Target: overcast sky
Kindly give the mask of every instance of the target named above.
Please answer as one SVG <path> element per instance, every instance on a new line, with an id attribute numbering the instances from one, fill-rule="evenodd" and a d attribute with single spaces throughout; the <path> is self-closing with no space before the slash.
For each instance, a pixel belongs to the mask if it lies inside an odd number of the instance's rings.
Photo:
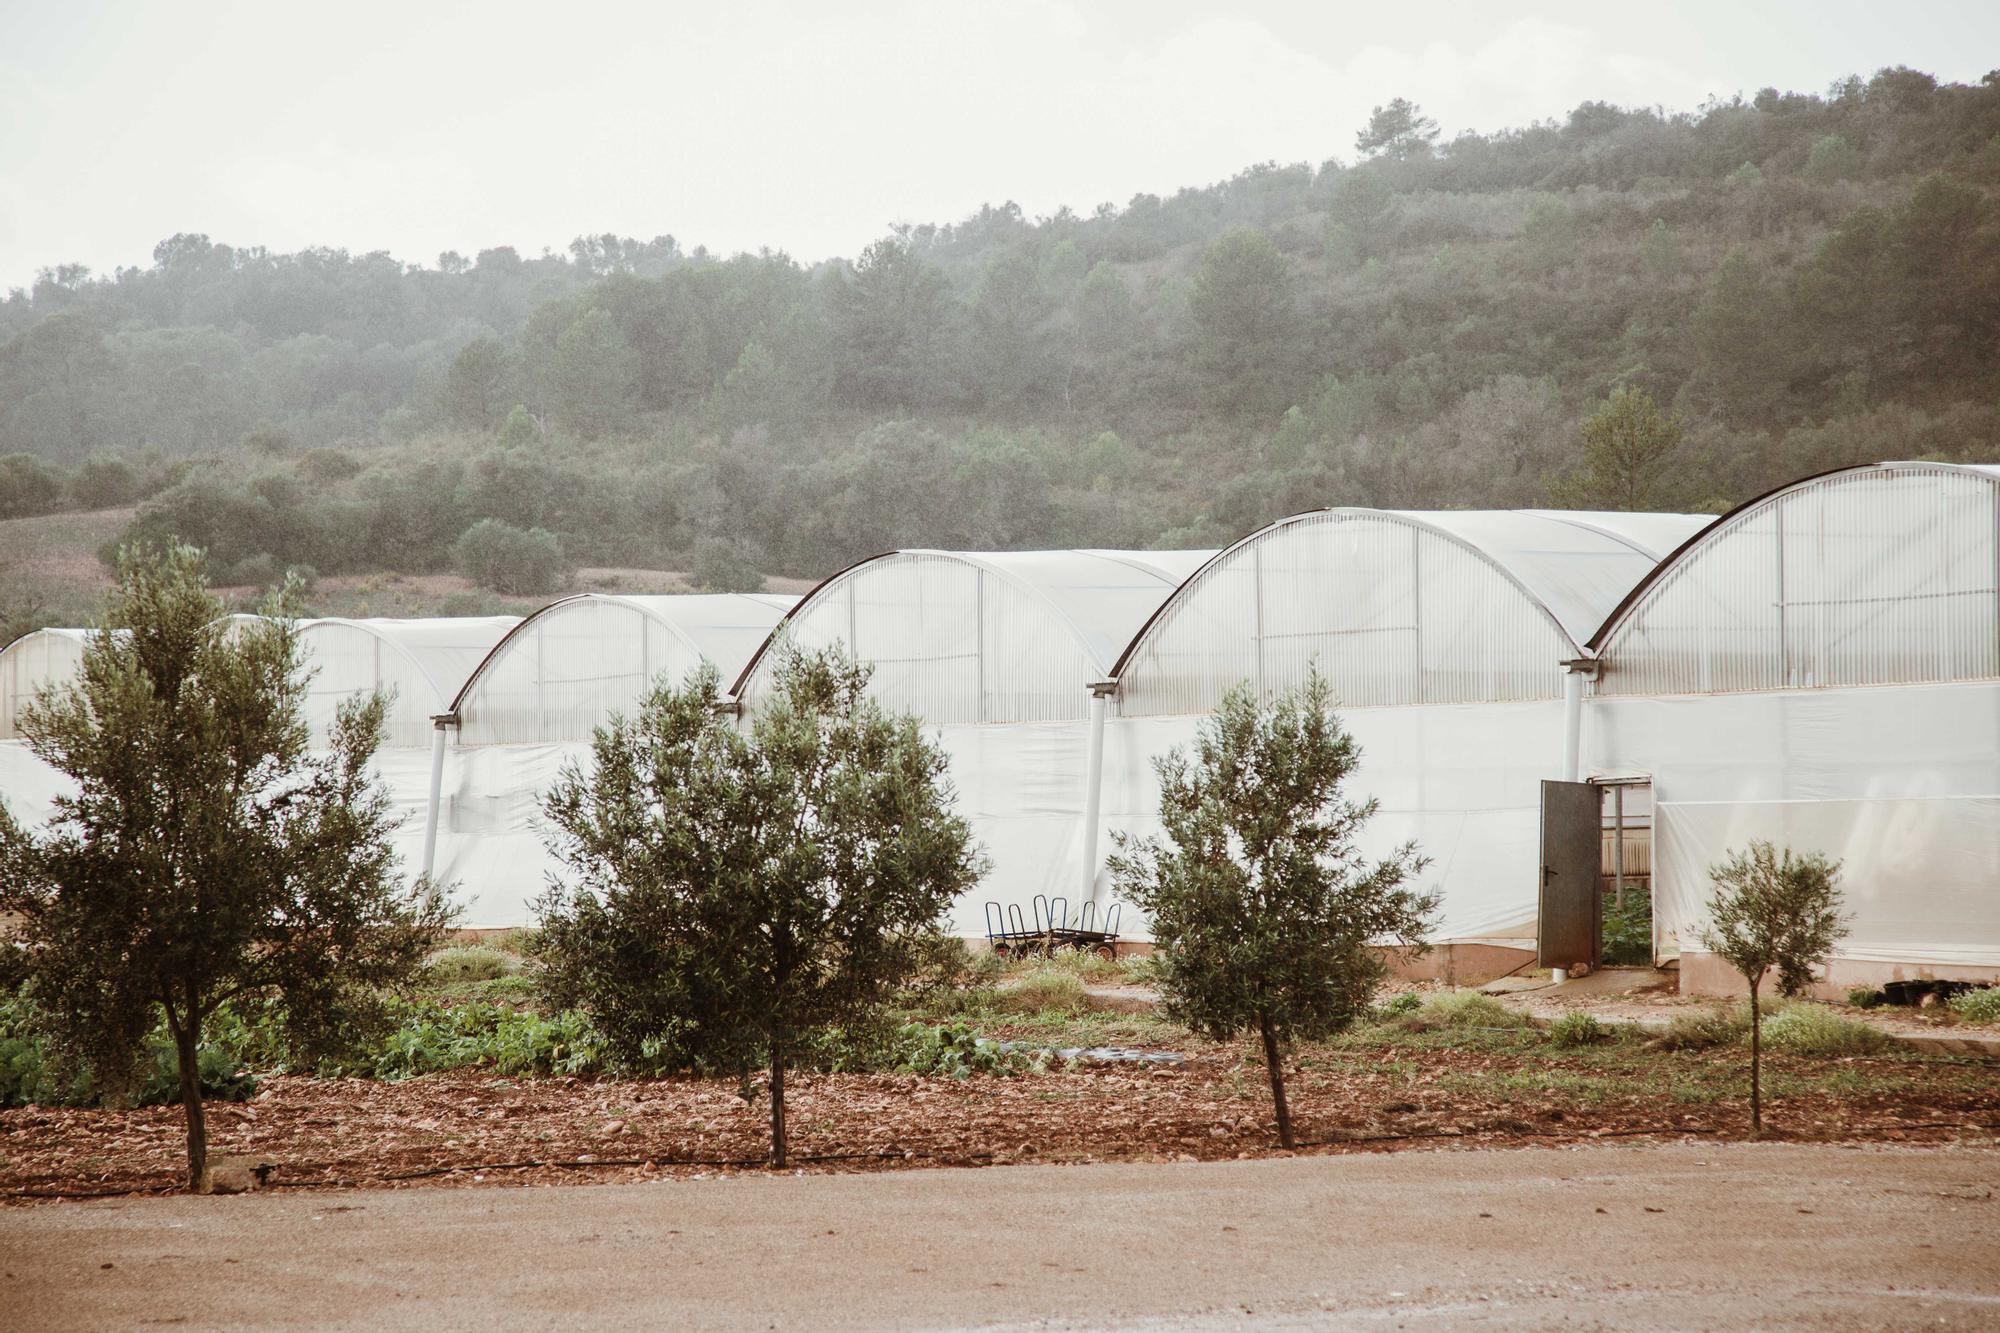
<path id="1" fill-rule="evenodd" d="M 532 254 L 586 231 L 675 237 L 722 252 L 772 246 L 806 259 L 853 253 L 896 222 L 949 221 L 1010 197 L 1034 215 L 1212 182 L 1255 162 L 1352 158 L 1353 133 L 1373 105 L 1402 94 L 1420 102 L 1451 133 L 1520 125 L 1593 99 L 1681 108 L 1763 86 L 1819 91 L 1836 77 L 1900 62 L 1969 83 L 2000 63 L 2000 4 L 1811 0 L 1619 5 L 1601 3 L 1196 3 L 1192 0 L 1021 0 L 1007 4 L 716 1 L 703 6 L 600 0 L 570 5 L 482 3 L 0 0 L 0 288 L 25 283 L 44 265 L 81 261 L 99 272 L 147 262 L 157 240 L 184 229 L 242 246 L 380 248 L 417 263 L 506 243 Z"/>

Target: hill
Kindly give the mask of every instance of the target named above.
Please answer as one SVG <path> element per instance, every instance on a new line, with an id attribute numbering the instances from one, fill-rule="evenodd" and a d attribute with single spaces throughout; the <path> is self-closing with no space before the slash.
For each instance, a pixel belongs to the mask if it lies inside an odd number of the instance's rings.
<path id="1" fill-rule="evenodd" d="M 99 277 L 62 266 L 0 305 L 1 516 L 141 503 L 131 536 L 177 534 L 209 546 L 222 578 L 250 584 L 305 564 L 325 578 L 463 570 L 531 597 L 571 566 L 690 571 L 705 586 L 742 586 L 762 572 L 808 579 L 890 546 L 1154 545 L 1220 542 L 1284 513 L 1324 504 L 1717 507 L 1816 468 L 1894 456 L 2000 458 L 2000 73 L 1965 87 L 1899 67 L 1813 95 L 1769 90 L 1679 113 L 1586 103 L 1558 122 L 1440 142 L 1416 108 L 1394 103 L 1362 131 L 1358 161 L 1257 165 L 1220 184 L 1035 220 L 1004 204 L 952 225 L 901 228 L 851 260 L 802 265 L 779 253 L 717 257 L 673 239 L 578 238 L 563 255 L 442 254 L 432 266 L 326 249 L 283 256 L 180 234 L 159 245 L 152 266 Z M 1619 389 L 1661 407 L 1643 468 L 1586 447 L 1579 428 Z"/>

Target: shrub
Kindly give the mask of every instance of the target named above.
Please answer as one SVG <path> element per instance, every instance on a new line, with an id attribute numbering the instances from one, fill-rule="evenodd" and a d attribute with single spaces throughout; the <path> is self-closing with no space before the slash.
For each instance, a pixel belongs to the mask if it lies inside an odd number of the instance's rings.
<path id="1" fill-rule="evenodd" d="M 1021 1013 L 1074 1013 L 1088 1008 L 1089 1001 L 1082 978 L 1073 970 L 1048 963 L 1041 963 L 1029 970 L 1014 984 L 999 989 L 994 993 L 993 1007 L 1006 1012 Z"/>
<path id="2" fill-rule="evenodd" d="M 1669 1050 L 1705 1050 L 1733 1044 L 1743 1039 L 1749 1032 L 1748 1010 L 1746 1006 L 1712 1006 L 1699 1010 L 1683 1011 L 1674 1015 L 1667 1031 L 1656 1040 L 1656 1045 Z"/>
<path id="3" fill-rule="evenodd" d="M 1763 1022 L 1762 1040 L 1775 1049 L 1803 1056 L 1852 1056 L 1878 1053 L 1893 1044 L 1889 1035 L 1872 1025 L 1843 1016 L 1824 1006 L 1799 1003 Z"/>
<path id="4" fill-rule="evenodd" d="M 1591 1014 L 1571 1011 L 1550 1023 L 1546 1035 L 1551 1044 L 1564 1047 L 1581 1047 L 1608 1040 L 1615 1036 L 1614 1030 L 1601 1023 Z"/>
<path id="5" fill-rule="evenodd" d="M 746 544 L 738 540 L 714 538 L 700 541 L 695 548 L 692 574 L 695 585 L 704 591 L 751 593 L 763 591 L 765 580 L 758 567 L 754 554 Z"/>
<path id="6" fill-rule="evenodd" d="M 453 546 L 453 558 L 460 572 L 477 583 L 503 593 L 540 596 L 554 593 L 569 571 L 558 538 L 541 528 L 523 530 L 497 519 L 481 519 L 463 533 Z"/>
<path id="7" fill-rule="evenodd" d="M 1867 987 L 1855 987 L 1848 990 L 1846 995 L 1847 1003 L 1854 1007 L 1866 1009 L 1876 1007 L 1884 1003 L 1885 997 L 1882 991 Z"/>
<path id="8" fill-rule="evenodd" d="M 1532 1026 L 1528 1018 L 1489 996 L 1469 991 L 1457 991 L 1430 996 L 1417 1005 L 1394 1015 L 1389 1021 L 1394 1027 L 1410 1032 L 1492 1029 L 1522 1029 Z"/>
<path id="9" fill-rule="evenodd" d="M 142 494 L 143 482 L 137 470 L 127 460 L 114 456 L 93 455 L 80 464 L 68 482 L 69 499 L 79 509 L 92 510 L 116 507 L 134 502 Z"/>
<path id="10" fill-rule="evenodd" d="M 39 515 L 54 512 L 60 505 L 64 488 L 61 477 L 36 456 L 24 452 L 0 457 L 0 519 Z"/>
<path id="11" fill-rule="evenodd" d="M 1637 891 L 1628 883 L 1623 908 L 1617 905 L 1615 898 L 1606 897 L 1603 915 L 1603 962 L 1610 966 L 1650 966 L 1653 961 L 1653 935 L 1651 894 Z"/>
<path id="12" fill-rule="evenodd" d="M 1966 991 L 1952 997 L 1949 1003 L 1950 1010 L 1959 1017 L 1971 1022 L 2000 1024 L 2000 987 L 1989 987 Z"/>
<path id="13" fill-rule="evenodd" d="M 424 979 L 432 984 L 449 985 L 493 980 L 519 971 L 523 965 L 518 957 L 488 946 L 455 946 L 439 952 L 428 961 L 424 970 Z"/>
<path id="14" fill-rule="evenodd" d="M 606 1044 L 582 1014 L 566 1010 L 550 1016 L 482 1002 L 448 1007 L 431 1002 L 393 1004 L 394 1025 L 379 1044 L 330 1067 L 328 1071 L 397 1080 L 466 1067 L 490 1067 L 500 1074 L 555 1074 L 575 1076 L 604 1072 L 609 1064 Z"/>
<path id="15" fill-rule="evenodd" d="M 1039 1060 L 1019 1051 L 1010 1050 L 997 1041 L 981 1036 L 961 1024 L 931 1025 L 913 1021 L 896 1030 L 896 1071 L 963 1079 L 975 1074 L 1016 1075 L 1035 1071 L 1043 1066 Z"/>

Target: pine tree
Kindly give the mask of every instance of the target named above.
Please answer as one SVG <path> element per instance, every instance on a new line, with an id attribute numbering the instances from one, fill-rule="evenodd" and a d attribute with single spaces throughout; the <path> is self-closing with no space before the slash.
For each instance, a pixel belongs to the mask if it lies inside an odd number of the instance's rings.
<path id="1" fill-rule="evenodd" d="M 1253 1029 L 1262 1041 L 1281 1145 L 1295 1146 L 1281 1058 L 1294 1038 L 1318 1039 L 1344 1029 L 1367 1010 L 1389 964 L 1378 944 L 1389 940 L 1408 955 L 1419 954 L 1437 896 L 1405 886 L 1428 862 L 1408 843 L 1372 865 L 1358 851 L 1357 838 L 1377 803 L 1346 800 L 1341 789 L 1359 765 L 1361 752 L 1333 712 L 1329 687 L 1315 670 L 1302 687 L 1261 708 L 1247 685 L 1229 691 L 1217 713 L 1203 724 L 1191 756 L 1177 748 L 1157 761 L 1165 839 L 1114 835 L 1118 850 L 1109 862 L 1117 892 L 1148 914 L 1158 955 L 1164 1009 L 1169 1017 L 1222 1041 Z"/>
<path id="2" fill-rule="evenodd" d="M 75 780 L 76 793 L 60 797 L 48 826 L 29 831 L 0 809 L 0 913 L 16 913 L 25 994 L 43 1011 L 61 1050 L 111 1088 L 128 1084 L 146 1034 L 163 1018 L 177 1050 L 191 1187 L 203 1188 L 207 1141 L 197 1058 L 205 1022 L 225 1003 L 271 1002 L 289 1042 L 302 1056 L 334 1049 L 380 1013 L 379 988 L 411 975 L 449 918 L 441 896 L 425 883 L 404 888 L 395 871 L 388 800 L 367 772 L 380 735 L 384 704 L 378 695 L 342 708 L 326 753 L 309 753 L 296 625 L 282 616 L 226 630 L 195 549 L 176 545 L 155 556 L 124 553 L 103 629 L 91 637 L 76 681 L 25 707 L 19 725 L 34 754 Z"/>

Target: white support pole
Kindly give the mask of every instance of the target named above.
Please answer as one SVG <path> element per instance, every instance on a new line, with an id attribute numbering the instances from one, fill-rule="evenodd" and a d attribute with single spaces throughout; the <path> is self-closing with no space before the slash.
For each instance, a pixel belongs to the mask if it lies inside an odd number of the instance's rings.
<path id="1" fill-rule="evenodd" d="M 1102 693 L 1093 693 L 1090 703 L 1090 726 L 1087 775 L 1086 779 L 1081 901 L 1090 902 L 1095 900 L 1098 873 L 1098 845 L 1103 767 L 1104 728 L 1108 709 L 1108 697 Z"/>
<path id="2" fill-rule="evenodd" d="M 1583 673 L 1575 668 L 1564 673 L 1563 681 L 1564 697 L 1563 780 L 1567 782 L 1580 781 L 1583 686 Z"/>
<path id="3" fill-rule="evenodd" d="M 446 718 L 433 718 L 434 724 L 430 777 L 423 854 L 423 875 L 428 880 L 433 873 L 441 804 L 441 792 L 446 742 Z"/>

